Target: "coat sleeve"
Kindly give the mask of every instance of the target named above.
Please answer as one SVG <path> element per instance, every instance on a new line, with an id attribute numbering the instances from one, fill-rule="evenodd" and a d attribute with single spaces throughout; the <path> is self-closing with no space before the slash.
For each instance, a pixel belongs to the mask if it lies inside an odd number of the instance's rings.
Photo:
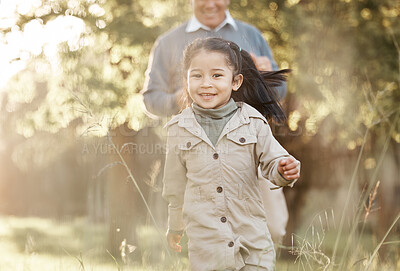
<path id="1" fill-rule="evenodd" d="M 288 153 L 279 143 L 274 137 L 272 133 L 269 125 L 261 119 L 257 119 L 257 132 L 258 130 L 256 149 L 256 153 L 259 160 L 262 175 L 276 185 L 281 187 L 286 186 L 292 187 L 297 180 L 289 181 L 282 177 L 282 176 L 278 171 L 278 164 L 281 159 L 291 157 Z"/>
<path id="2" fill-rule="evenodd" d="M 168 231 L 182 231 L 184 228 L 182 210 L 187 179 L 186 176 L 186 167 L 180 156 L 178 145 L 178 138 L 170 130 L 168 131 L 166 160 L 164 169 L 163 188 L 163 196 L 168 202 Z"/>

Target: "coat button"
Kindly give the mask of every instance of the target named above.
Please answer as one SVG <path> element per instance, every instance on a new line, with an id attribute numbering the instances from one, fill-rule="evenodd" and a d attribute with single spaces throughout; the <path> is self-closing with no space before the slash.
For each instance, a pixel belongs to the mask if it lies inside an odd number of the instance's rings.
<path id="1" fill-rule="evenodd" d="M 227 219 L 226 217 L 221 217 L 221 219 L 220 219 L 222 223 L 224 223 L 228 220 Z"/>
<path id="2" fill-rule="evenodd" d="M 219 158 L 219 157 L 218 153 L 214 153 L 213 155 L 213 159 L 215 159 L 215 160 Z"/>
<path id="3" fill-rule="evenodd" d="M 191 147 L 191 142 L 190 141 L 186 143 L 186 147 L 189 148 Z"/>
<path id="4" fill-rule="evenodd" d="M 219 188 L 218 186 L 216 190 L 219 194 L 220 193 L 223 191 L 223 188 L 219 186 Z"/>
<path id="5" fill-rule="evenodd" d="M 238 140 L 242 143 L 245 143 L 246 141 L 247 140 L 243 137 L 242 137 Z"/>
<path id="6" fill-rule="evenodd" d="M 234 242 L 232 241 L 228 243 L 228 247 L 233 247 L 234 246 Z"/>

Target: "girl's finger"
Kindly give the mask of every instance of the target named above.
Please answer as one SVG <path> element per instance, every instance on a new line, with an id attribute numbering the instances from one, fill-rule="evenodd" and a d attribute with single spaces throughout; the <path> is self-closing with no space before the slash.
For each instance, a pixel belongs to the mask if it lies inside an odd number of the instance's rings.
<path id="1" fill-rule="evenodd" d="M 292 169 L 297 168 L 298 164 L 299 163 L 291 163 L 289 164 L 288 164 L 284 166 L 284 170 L 288 170 Z"/>
<path id="2" fill-rule="evenodd" d="M 286 170 L 284 171 L 284 175 L 290 176 L 288 175 L 294 175 L 298 174 L 299 170 L 296 168 L 290 170 Z"/>
<path id="3" fill-rule="evenodd" d="M 284 166 L 283 169 L 285 171 L 293 169 L 295 169 L 299 170 L 300 168 L 299 169 L 299 164 L 297 163 L 291 163 L 291 164 Z"/>
<path id="4" fill-rule="evenodd" d="M 285 166 L 287 163 L 287 159 L 282 159 L 279 161 L 279 165 L 281 166 Z"/>
<path id="5" fill-rule="evenodd" d="M 174 248 L 173 249 L 177 252 L 181 252 L 181 246 L 175 243 L 174 246 Z"/>
<path id="6" fill-rule="evenodd" d="M 284 175 L 284 178 L 287 180 L 294 180 L 299 178 L 300 177 L 299 174 L 294 174 L 296 175 Z"/>

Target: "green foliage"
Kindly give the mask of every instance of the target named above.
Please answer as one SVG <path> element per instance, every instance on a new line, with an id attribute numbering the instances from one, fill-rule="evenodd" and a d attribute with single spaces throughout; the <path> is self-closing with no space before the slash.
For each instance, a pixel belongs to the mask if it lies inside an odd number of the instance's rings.
<path id="1" fill-rule="evenodd" d="M 144 82 L 144 75 L 151 47 L 156 37 L 188 16 L 188 3 L 184 1 L 114 1 L 59 1 L 42 1 L 41 5 L 33 7 L 23 14 L 18 14 L 16 26 L 3 28 L 4 33 L 11 33 L 29 31 L 32 22 L 44 29 L 58 20 L 74 19 L 73 27 L 83 23 L 82 31 L 76 30 L 77 39 L 71 38 L 57 44 L 58 55 L 50 55 L 45 43 L 41 44 L 38 56 L 31 52 L 25 69 L 13 78 L 6 87 L 3 102 L 8 112 L 6 118 L 11 127 L 20 127 L 15 131 L 27 137 L 33 136 L 36 131 L 46 131 L 54 133 L 70 125 L 73 120 L 86 119 L 87 110 L 82 109 L 82 103 L 89 108 L 94 117 L 104 119 L 116 126 L 128 121 L 131 127 L 137 130 L 148 122 L 144 112 L 144 107 L 139 94 Z M 84 130 L 86 124 L 74 126 L 78 134 Z M 59 31 L 65 31 L 61 23 Z"/>
<path id="2" fill-rule="evenodd" d="M 346 145 L 354 146 L 365 128 L 375 126 L 378 133 L 381 127 L 386 127 L 398 107 L 400 99 L 399 82 L 399 55 L 395 45 L 400 35 L 398 16 L 400 12 L 398 5 L 389 0 L 347 0 L 335 1 L 261 0 L 257 1 L 233 0 L 229 8 L 234 17 L 248 22 L 260 29 L 273 48 L 274 54 L 280 67 L 293 69 L 289 84 L 289 90 L 293 97 L 288 96 L 289 129 L 301 131 L 306 142 L 318 134 L 327 145 L 338 140 Z M 74 119 L 86 118 L 76 110 L 76 97 L 85 102 L 96 116 L 114 121 L 115 126 L 127 121 L 137 130 L 148 121 L 140 105 L 140 92 L 151 46 L 159 35 L 190 17 L 191 9 L 189 1 L 182 0 L 168 1 L 129 1 L 117 0 L 109 1 L 97 0 L 83 1 L 47 0 L 17 17 L 17 27 L 4 28 L 4 33 L 28 29 L 29 22 L 36 21 L 43 27 L 61 18 L 73 18 L 85 25 L 77 39 L 65 41 L 58 46 L 59 53 L 56 59 L 48 57 L 44 45 L 40 55 L 31 54 L 30 63 L 24 71 L 13 79 L 6 88 L 8 106 L 22 104 L 8 116 L 18 118 L 18 132 L 31 137 L 38 129 L 54 132 L 69 125 Z M 392 137 L 400 142 L 400 132 L 397 128 Z M 32 103 L 37 103 L 30 110 L 26 109 Z M 15 99 L 17 95 L 24 96 L 22 100 Z M 58 96 L 58 102 L 54 103 L 54 96 Z M 137 107 L 132 110 L 132 103 Z"/>
<path id="3" fill-rule="evenodd" d="M 276 59 L 281 68 L 291 68 L 293 72 L 289 79 L 289 91 L 294 97 L 289 95 L 287 102 L 289 117 L 289 129 L 301 132 L 305 142 L 316 136 L 322 137 L 324 144 L 329 145 L 335 142 L 347 145 L 360 140 L 365 128 L 371 128 L 381 135 L 380 129 L 386 130 L 400 104 L 399 76 L 399 52 L 395 45 L 400 36 L 400 23 L 398 19 L 400 8 L 393 1 L 355 0 L 329 1 L 304 1 L 292 0 L 270 1 L 256 1 L 238 0 L 231 3 L 231 10 L 235 17 L 240 18 L 257 26 L 271 44 Z M 400 132 L 397 128 L 392 137 L 400 143 Z"/>

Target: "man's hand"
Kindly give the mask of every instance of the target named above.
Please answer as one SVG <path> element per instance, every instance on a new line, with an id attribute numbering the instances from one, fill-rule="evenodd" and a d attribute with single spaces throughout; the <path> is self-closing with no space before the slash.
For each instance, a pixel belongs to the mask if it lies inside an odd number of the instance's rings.
<path id="1" fill-rule="evenodd" d="M 181 237 L 181 235 L 180 234 L 168 233 L 167 236 L 167 240 L 170 247 L 172 249 L 177 252 L 181 252 L 181 246 L 179 244 Z"/>
<path id="2" fill-rule="evenodd" d="M 257 56 L 253 53 L 250 53 L 251 56 L 254 63 L 255 63 L 256 67 L 259 71 L 272 71 L 272 66 L 271 62 L 269 58 L 265 56 Z"/>
<path id="3" fill-rule="evenodd" d="M 279 173 L 287 180 L 294 180 L 299 178 L 300 176 L 300 162 L 295 159 L 291 157 L 287 158 L 284 158 L 279 161 L 278 169 Z"/>

